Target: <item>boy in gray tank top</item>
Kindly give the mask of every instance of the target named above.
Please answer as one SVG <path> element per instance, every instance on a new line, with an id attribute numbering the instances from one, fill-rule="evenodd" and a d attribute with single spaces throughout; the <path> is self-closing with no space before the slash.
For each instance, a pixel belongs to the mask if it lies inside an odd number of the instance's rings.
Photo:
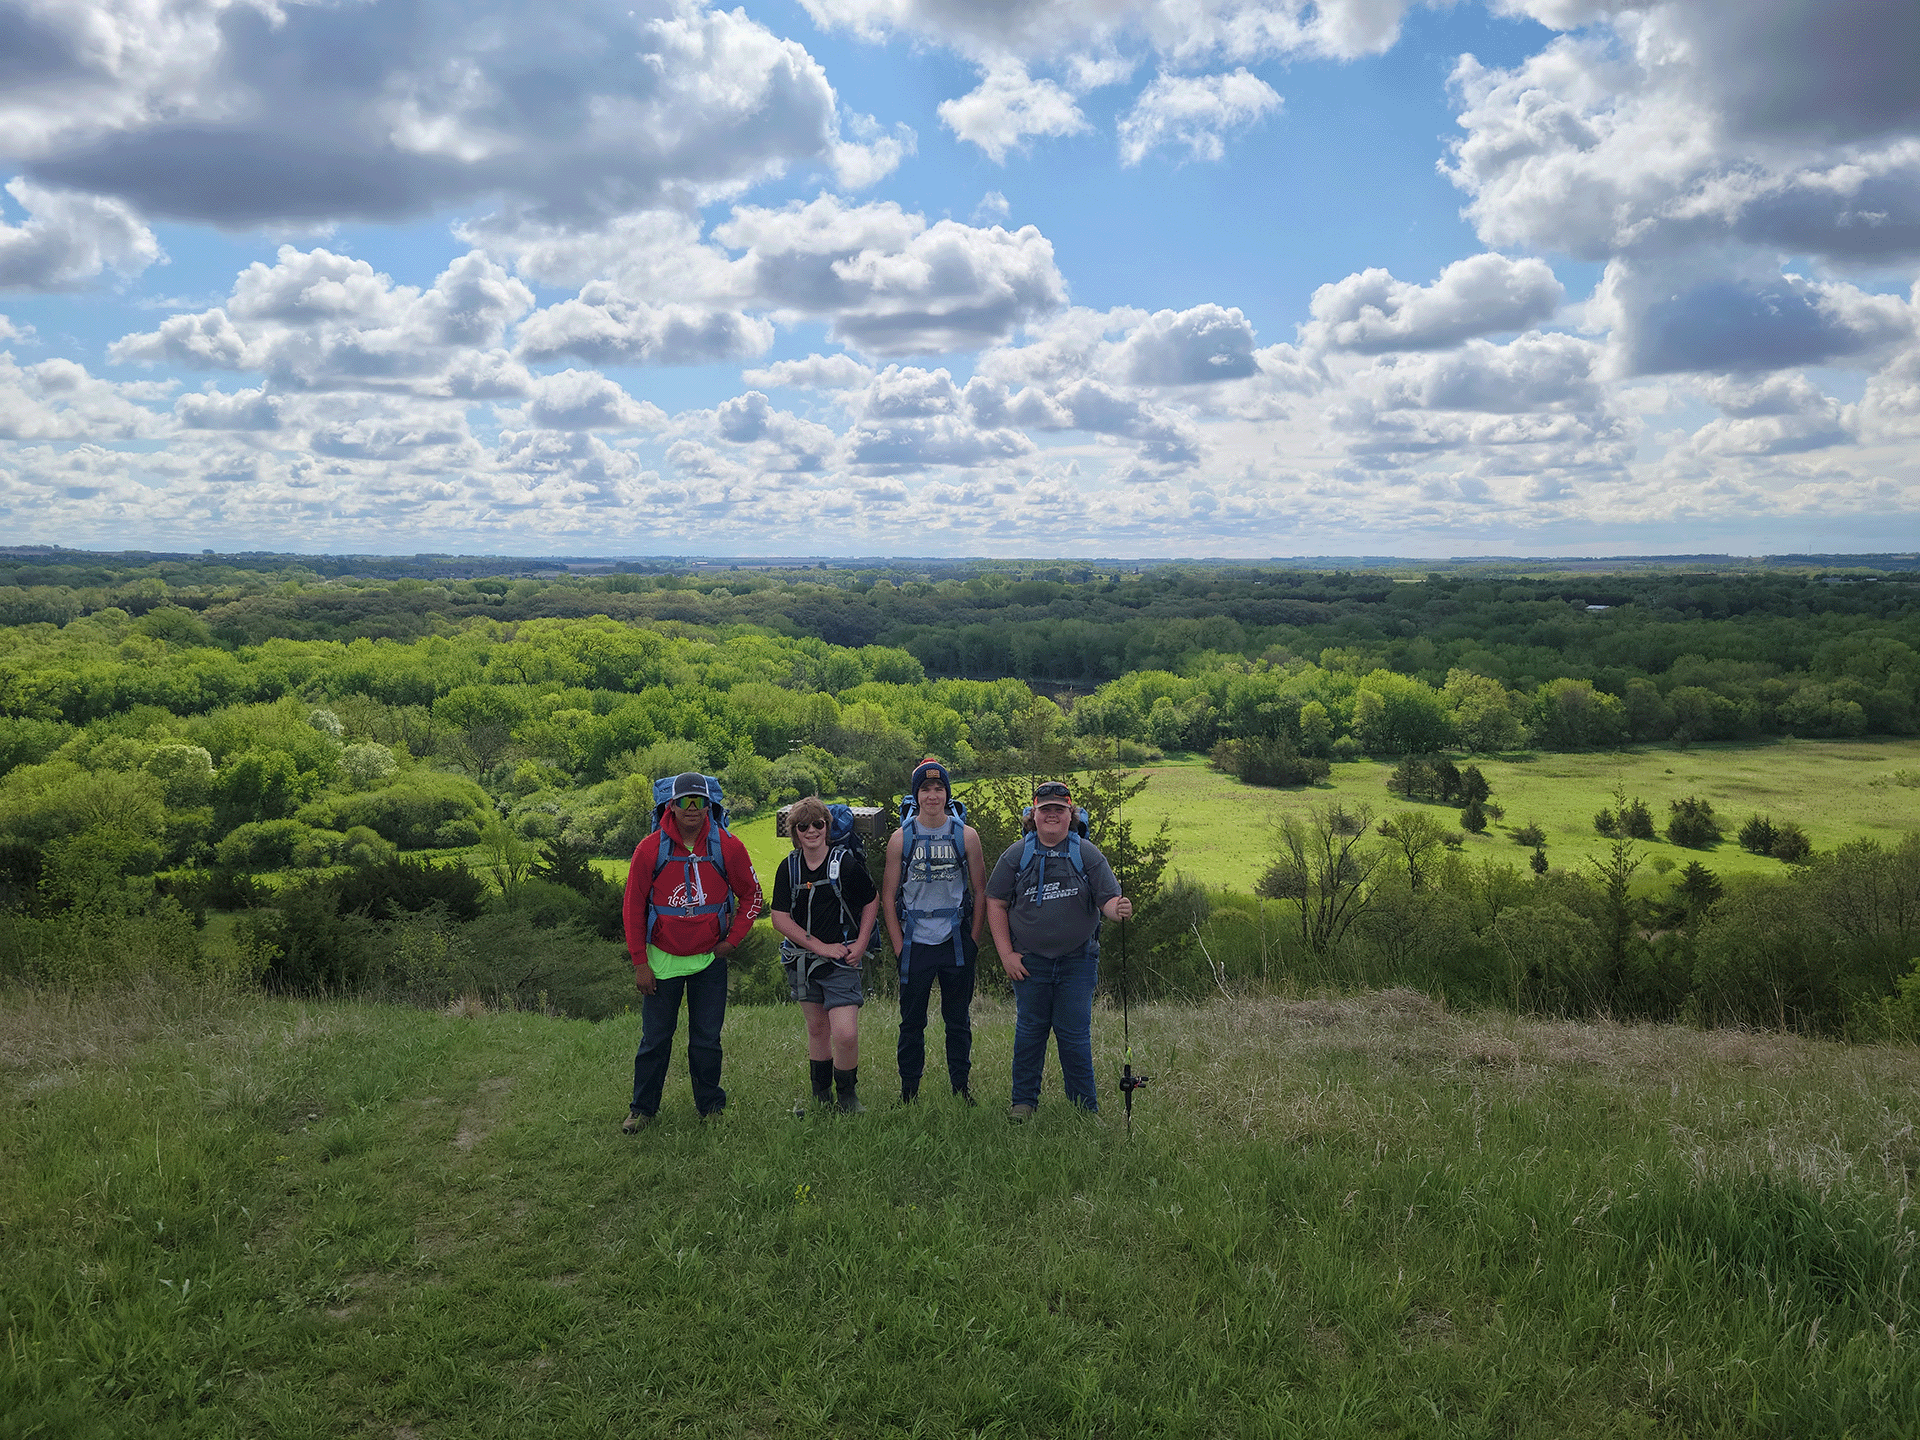
<path id="1" fill-rule="evenodd" d="M 984 886 L 984 862 L 978 832 L 950 811 L 951 783 L 946 767 L 930 757 L 916 767 L 909 785 L 914 801 L 913 812 L 889 840 L 881 888 L 881 912 L 900 965 L 901 1020 L 897 1052 L 903 1103 L 916 1098 L 925 1068 L 924 1034 L 931 991 L 936 981 L 940 988 L 949 1081 L 954 1093 L 970 1103 L 971 1030 L 970 1019 L 978 941 L 985 912 L 976 901 Z"/>

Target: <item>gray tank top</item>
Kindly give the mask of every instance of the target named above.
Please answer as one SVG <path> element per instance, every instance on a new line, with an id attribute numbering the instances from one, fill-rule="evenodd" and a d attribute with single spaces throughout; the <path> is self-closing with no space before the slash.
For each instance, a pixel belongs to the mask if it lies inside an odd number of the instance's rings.
<path id="1" fill-rule="evenodd" d="M 946 827 L 929 832 L 910 818 L 903 827 L 900 905 L 905 914 L 909 943 L 917 945 L 936 943 L 948 939 L 965 906 L 967 879 L 964 827 L 957 816 L 950 815 Z"/>

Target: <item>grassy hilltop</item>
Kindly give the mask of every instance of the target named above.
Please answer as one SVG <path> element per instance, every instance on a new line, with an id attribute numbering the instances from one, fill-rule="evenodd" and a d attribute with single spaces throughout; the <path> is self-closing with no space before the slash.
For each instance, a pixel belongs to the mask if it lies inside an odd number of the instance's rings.
<path id="1" fill-rule="evenodd" d="M 1920 1423 L 1913 1286 L 1916 1052 L 1757 1035 L 1451 1015 L 1413 992 L 1143 1009 L 1133 1019 L 1135 1057 L 1152 1076 L 1128 1140 L 1115 1101 L 1099 1121 L 1068 1114 L 1052 1089 L 1037 1124 L 1011 1130 L 997 1104 L 886 1106 L 892 1027 L 876 1005 L 866 1015 L 868 1117 L 794 1117 L 804 1071 L 798 1018 L 790 1008 L 735 1009 L 727 1029 L 728 1119 L 699 1127 L 677 1070 L 657 1129 L 631 1140 L 617 1134 L 637 1024 L 260 999 L 194 1000 L 140 990 L 77 1003 L 13 992 L 0 1000 L 0 1283 L 8 1342 L 0 1366 L 0 1434 L 72 1436 L 1076 1435 L 1912 1435 Z M 981 1003 L 976 1088 L 990 1102 L 1008 1069 L 1011 1011 Z M 1103 1088 L 1118 1070 L 1119 1016 L 1095 1017 Z"/>

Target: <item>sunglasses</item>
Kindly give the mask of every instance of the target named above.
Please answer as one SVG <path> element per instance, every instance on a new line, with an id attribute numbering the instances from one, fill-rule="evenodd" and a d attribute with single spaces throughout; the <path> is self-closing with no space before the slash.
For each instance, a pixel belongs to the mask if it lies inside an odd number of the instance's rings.
<path id="1" fill-rule="evenodd" d="M 824 830 L 827 824 L 823 819 L 810 822 L 798 822 L 793 827 L 796 833 L 804 833 L 817 830 Z"/>
<path id="2" fill-rule="evenodd" d="M 1057 782 L 1048 782 L 1037 787 L 1034 792 L 1036 802 L 1051 800 L 1066 802 L 1070 800 L 1070 792 L 1064 784 Z"/>
<path id="3" fill-rule="evenodd" d="M 707 808 L 708 802 L 705 798 L 696 796 L 683 796 L 673 801 L 674 805 L 683 810 L 698 810 Z"/>

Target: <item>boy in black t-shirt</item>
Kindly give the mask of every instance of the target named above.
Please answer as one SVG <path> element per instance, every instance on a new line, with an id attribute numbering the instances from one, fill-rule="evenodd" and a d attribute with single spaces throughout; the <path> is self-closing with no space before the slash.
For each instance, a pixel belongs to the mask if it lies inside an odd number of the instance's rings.
<path id="1" fill-rule="evenodd" d="M 817 1106 L 835 1101 L 843 1113 L 865 1113 L 857 1097 L 858 1013 L 864 999 L 860 968 L 877 916 L 878 894 L 857 844 L 841 850 L 836 889 L 828 833 L 828 809 L 817 796 L 795 801 L 787 817 L 796 852 L 777 867 L 770 908 L 773 927 L 783 938 L 782 957 L 806 1023 L 812 1089 Z"/>

